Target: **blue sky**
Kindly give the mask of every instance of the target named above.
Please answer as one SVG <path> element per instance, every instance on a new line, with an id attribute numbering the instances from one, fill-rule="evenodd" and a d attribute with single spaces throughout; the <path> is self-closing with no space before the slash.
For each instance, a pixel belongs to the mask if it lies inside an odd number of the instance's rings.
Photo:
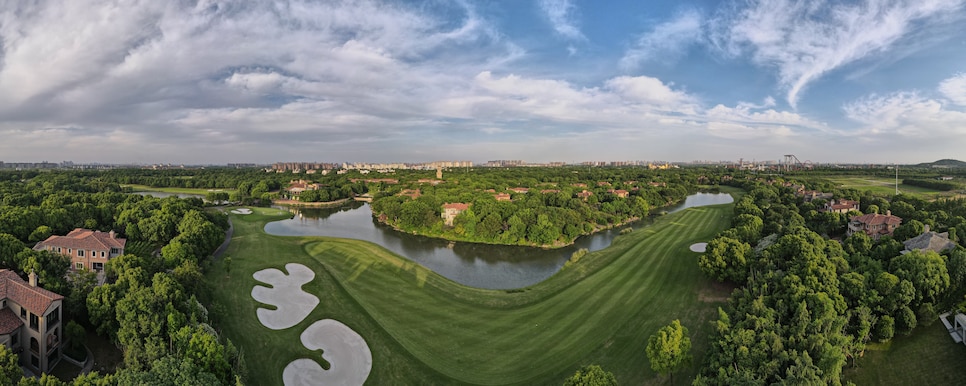
<path id="1" fill-rule="evenodd" d="M 503 1 L 104 1 L 0 1 L 0 161 L 155 162 L 198 163 L 298 161 L 403 161 L 521 159 L 529 161 L 640 160 L 776 160 L 786 153 L 817 162 L 923 162 L 966 155 L 966 7 L 966 0 L 870 1 L 591 1 L 565 0 Z"/>

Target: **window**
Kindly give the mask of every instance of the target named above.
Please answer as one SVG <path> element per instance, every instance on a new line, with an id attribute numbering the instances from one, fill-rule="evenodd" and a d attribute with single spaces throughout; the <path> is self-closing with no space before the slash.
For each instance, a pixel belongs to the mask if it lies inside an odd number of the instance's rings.
<path id="1" fill-rule="evenodd" d="M 35 369 L 39 369 L 39 360 L 37 356 L 33 356 L 32 354 L 31 359 L 31 364 Z"/>
<path id="2" fill-rule="evenodd" d="M 106 256 L 106 255 L 105 251 L 101 251 L 100 253 L 100 257 L 103 258 L 107 257 Z"/>
<path id="3" fill-rule="evenodd" d="M 39 353 L 39 342 L 35 337 L 31 337 L 30 340 L 30 350 L 35 353 Z"/>
<path id="4" fill-rule="evenodd" d="M 75 269 L 78 270 L 82 269 L 84 268 L 84 264 L 81 262 L 76 262 L 75 265 Z"/>
<path id="5" fill-rule="evenodd" d="M 84 250 L 78 250 L 77 252 L 77 256 L 82 257 L 84 257 Z"/>
<path id="6" fill-rule="evenodd" d="M 20 307 L 20 314 L 22 319 L 26 319 L 27 317 L 27 311 L 24 307 Z"/>
<path id="7" fill-rule="evenodd" d="M 57 247 L 57 251 L 58 253 L 62 253 L 62 249 L 61 247 Z"/>
<path id="8" fill-rule="evenodd" d="M 30 328 L 34 330 L 34 331 L 38 331 L 39 329 L 39 318 L 36 314 L 30 313 L 29 324 Z"/>
<path id="9" fill-rule="evenodd" d="M 56 326 L 56 325 L 59 321 L 60 316 L 59 307 L 54 309 L 51 313 L 47 314 L 47 318 L 48 322 L 47 323 L 48 329 L 52 326 Z"/>
<path id="10" fill-rule="evenodd" d="M 11 334 L 11 346 L 17 346 L 19 343 L 19 329 L 18 329 Z"/>

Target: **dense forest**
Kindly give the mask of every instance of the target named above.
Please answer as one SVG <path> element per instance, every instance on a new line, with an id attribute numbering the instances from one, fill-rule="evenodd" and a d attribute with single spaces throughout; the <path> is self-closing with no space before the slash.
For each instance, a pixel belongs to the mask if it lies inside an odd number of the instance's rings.
<path id="1" fill-rule="evenodd" d="M 903 224 L 890 236 L 874 241 L 859 231 L 840 242 L 827 237 L 845 237 L 846 215 L 816 212 L 823 202 L 804 203 L 788 185 L 748 180 L 734 183 L 749 192 L 735 206 L 734 227 L 723 232 L 708 243 L 708 251 L 699 260 L 702 270 L 711 277 L 740 284 L 731 297 L 728 307 L 720 309 L 711 340 L 712 348 L 695 385 L 771 384 L 776 383 L 816 384 L 842 384 L 842 370 L 862 355 L 868 341 L 888 341 L 898 334 L 907 334 L 918 325 L 935 322 L 938 311 L 951 309 L 961 302 L 966 291 L 966 251 L 959 247 L 941 254 L 931 251 L 900 253 L 904 248 L 902 241 L 922 233 L 926 224 L 938 232 L 948 231 L 951 241 L 961 240 L 963 228 L 966 224 L 966 199 L 948 199 L 926 201 L 899 194 L 891 200 L 852 190 L 838 190 L 827 186 L 821 187 L 841 198 L 862 200 L 861 210 L 870 213 L 891 213 L 903 218 Z"/>
<path id="2" fill-rule="evenodd" d="M 218 308 L 198 302 L 206 290 L 201 271 L 209 264 L 207 257 L 223 242 L 228 224 L 224 214 L 206 209 L 201 199 L 160 198 L 121 193 L 120 185 L 86 173 L 53 172 L 35 173 L 0 173 L 0 267 L 12 269 L 23 277 L 32 270 L 38 273 L 40 286 L 64 296 L 65 337 L 76 344 L 89 332 L 106 336 L 123 351 L 123 365 L 113 374 L 90 373 L 67 383 L 48 375 L 38 378 L 23 378 L 14 353 L 0 349 L 0 377 L 5 384 L 34 385 L 62 385 L 196 384 L 215 385 L 235 384 L 242 382 L 243 355 L 227 340 L 221 338 L 210 323 L 219 316 Z M 128 240 L 126 254 L 110 260 L 106 266 L 106 284 L 98 286 L 93 272 L 69 272 L 70 260 L 66 256 L 46 251 L 35 251 L 28 247 L 52 234 L 63 234 L 77 227 L 117 232 Z"/>

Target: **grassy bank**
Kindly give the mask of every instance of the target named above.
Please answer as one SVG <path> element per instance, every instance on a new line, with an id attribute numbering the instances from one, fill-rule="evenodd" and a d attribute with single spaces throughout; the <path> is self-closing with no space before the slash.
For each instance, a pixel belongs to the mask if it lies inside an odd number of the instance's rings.
<path id="1" fill-rule="evenodd" d="M 558 384 L 581 365 L 595 363 L 614 373 L 623 385 L 662 382 L 650 369 L 644 351 L 648 336 L 673 319 L 681 319 L 694 341 L 695 364 L 701 363 L 707 345 L 708 323 L 727 294 L 701 275 L 696 263 L 698 255 L 687 248 L 693 243 L 706 241 L 729 225 L 732 205 L 689 209 L 659 218 L 653 225 L 617 238 L 610 248 L 588 254 L 579 263 L 532 287 L 505 291 L 484 290 L 461 286 L 378 246 L 361 241 L 318 237 L 283 237 L 267 235 L 262 230 L 265 222 L 290 216 L 286 212 L 259 208 L 251 215 L 233 215 L 236 233 L 227 253 L 232 257 L 231 276 L 219 269 L 210 270 L 208 280 L 214 286 L 214 301 L 232 314 L 221 322 L 224 332 L 245 354 L 250 384 L 281 384 L 281 370 L 292 360 L 316 355 L 299 345 L 299 335 L 310 323 L 323 318 L 337 319 L 359 332 L 367 341 L 374 355 L 370 384 Z M 291 261 L 315 268 L 317 277 L 303 288 L 319 296 L 322 302 L 305 321 L 290 329 L 275 332 L 262 326 L 255 316 L 256 304 L 249 293 L 256 283 L 251 273 L 266 268 L 281 268 Z M 677 384 L 688 384 L 696 371 L 696 365 L 675 377 Z"/>

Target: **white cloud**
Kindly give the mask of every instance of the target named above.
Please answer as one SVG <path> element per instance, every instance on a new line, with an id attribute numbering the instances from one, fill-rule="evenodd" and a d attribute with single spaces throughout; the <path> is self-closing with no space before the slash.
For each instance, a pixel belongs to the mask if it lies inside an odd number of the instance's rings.
<path id="1" fill-rule="evenodd" d="M 966 124 L 966 113 L 944 107 L 940 101 L 924 97 L 917 92 L 904 91 L 883 95 L 873 94 L 847 104 L 843 108 L 847 117 L 863 125 L 855 134 L 865 137 L 872 136 L 883 140 L 896 135 L 909 139 L 919 139 L 928 138 L 931 142 L 941 138 L 962 142 L 962 129 Z"/>
<path id="2" fill-rule="evenodd" d="M 653 30 L 639 37 L 632 47 L 627 50 L 619 62 L 619 66 L 625 71 L 633 71 L 645 62 L 675 60 L 685 53 L 687 49 L 702 37 L 702 25 L 703 19 L 700 13 L 692 9 L 680 13 L 670 20 L 655 26 Z"/>
<path id="3" fill-rule="evenodd" d="M 938 89 L 947 99 L 958 105 L 966 106 L 966 73 L 962 73 L 947 79 L 941 82 Z"/>
<path id="4" fill-rule="evenodd" d="M 693 113 L 697 99 L 682 91 L 675 90 L 658 79 L 645 76 L 632 77 L 622 76 L 607 80 L 604 87 L 620 95 L 626 101 L 646 104 L 658 108 L 673 110 L 684 112 Z"/>
<path id="5" fill-rule="evenodd" d="M 756 0 L 749 7 L 725 14 L 713 22 L 714 28 L 711 38 L 715 45 L 733 56 L 749 51 L 752 59 L 760 66 L 777 68 L 780 85 L 787 90 L 787 100 L 794 108 L 806 86 L 831 71 L 864 58 L 888 51 L 898 40 L 911 34 L 916 27 L 916 23 L 926 20 L 941 19 L 961 9 L 963 4 L 961 0 L 893 0 L 889 1 L 863 0 L 856 2 L 820 2 L 781 0 Z"/>
<path id="6" fill-rule="evenodd" d="M 576 7 L 571 0 L 540 0 L 538 4 L 557 33 L 569 39 L 580 40 L 586 39 L 583 34 L 577 26 L 575 21 Z"/>

